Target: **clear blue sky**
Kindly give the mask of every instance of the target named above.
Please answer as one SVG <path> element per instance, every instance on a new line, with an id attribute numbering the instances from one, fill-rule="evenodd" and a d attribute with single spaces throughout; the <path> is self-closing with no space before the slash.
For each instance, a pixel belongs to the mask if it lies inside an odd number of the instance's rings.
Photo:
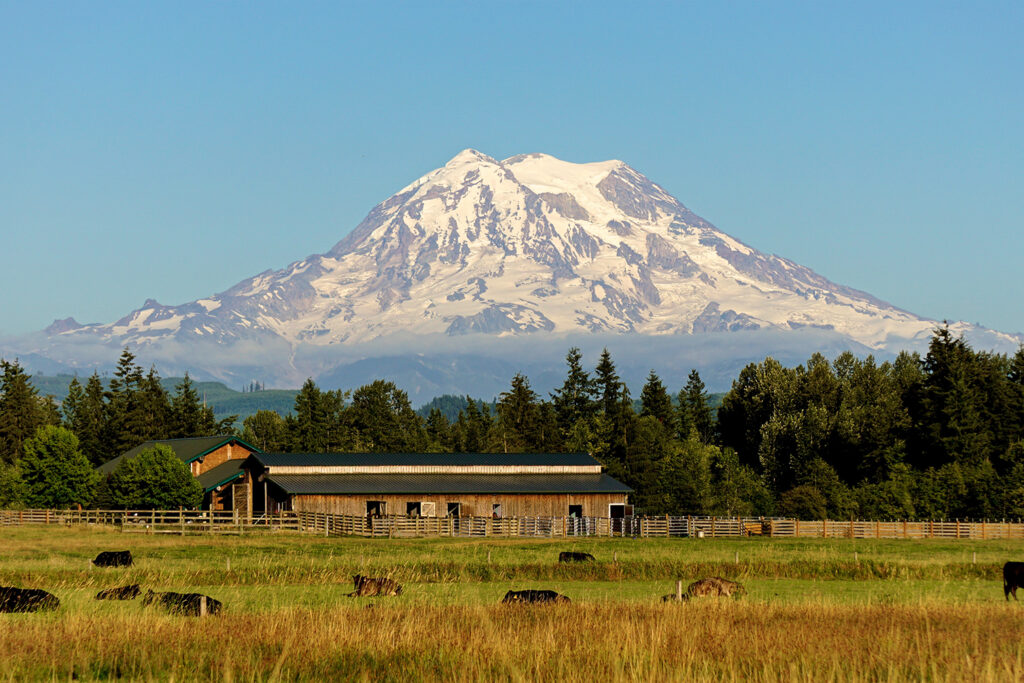
<path id="1" fill-rule="evenodd" d="M 151 298 L 173 305 L 221 291 L 247 276 L 326 250 L 353 228 L 373 205 L 467 146 L 499 158 L 538 150 L 576 162 L 619 158 L 631 164 L 719 228 L 764 251 L 780 254 L 923 316 L 966 320 L 1006 331 L 1024 331 L 1021 230 L 1024 190 L 1024 12 L 1023 3 L 632 3 L 298 3 L 0 2 L 0 335 L 33 331 L 67 315 L 84 322 L 110 322 Z"/>

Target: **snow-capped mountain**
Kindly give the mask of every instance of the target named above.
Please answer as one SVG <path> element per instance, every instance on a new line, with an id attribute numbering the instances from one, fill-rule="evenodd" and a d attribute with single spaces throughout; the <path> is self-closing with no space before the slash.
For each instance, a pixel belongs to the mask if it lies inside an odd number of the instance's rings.
<path id="1" fill-rule="evenodd" d="M 391 354 L 403 351 L 400 339 L 420 341 L 403 347 L 405 352 L 422 353 L 424 338 L 459 338 L 466 335 L 568 337 L 595 335 L 689 336 L 742 331 L 825 331 L 866 349 L 885 350 L 909 341 L 926 339 L 936 324 L 854 289 L 839 285 L 792 261 L 752 249 L 691 212 L 673 196 L 621 161 L 574 164 L 543 154 L 522 155 L 499 161 L 469 148 L 373 208 L 359 226 L 327 252 L 242 281 L 222 293 L 182 305 L 167 306 L 151 301 L 112 324 L 79 325 L 71 318 L 55 322 L 33 352 L 51 358 L 56 347 L 75 348 L 89 339 L 115 348 L 127 343 L 149 348 L 158 357 L 171 353 L 202 367 L 204 361 L 187 351 L 189 345 L 222 349 L 275 348 L 285 369 L 276 374 L 294 381 L 328 372 L 338 363 L 331 350 L 380 347 L 392 342 Z M 225 376 L 223 356 L 203 366 L 211 376 Z M 1017 338 L 990 333 L 1012 345 Z"/>

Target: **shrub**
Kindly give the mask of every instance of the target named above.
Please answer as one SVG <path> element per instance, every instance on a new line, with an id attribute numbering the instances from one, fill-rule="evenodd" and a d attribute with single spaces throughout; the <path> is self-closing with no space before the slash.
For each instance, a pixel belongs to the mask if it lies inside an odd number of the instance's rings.
<path id="1" fill-rule="evenodd" d="M 189 467 L 176 456 L 171 448 L 161 443 L 152 448 L 144 450 L 134 457 L 122 461 L 106 480 L 103 495 L 104 501 L 112 507 L 130 509 L 172 509 L 180 507 L 195 508 L 201 505 L 204 493 L 202 488 L 190 472 Z"/>

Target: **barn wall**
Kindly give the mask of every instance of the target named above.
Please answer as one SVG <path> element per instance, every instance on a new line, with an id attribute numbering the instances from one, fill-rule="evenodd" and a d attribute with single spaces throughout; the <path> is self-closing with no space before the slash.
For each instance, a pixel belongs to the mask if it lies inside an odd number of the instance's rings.
<path id="1" fill-rule="evenodd" d="M 247 458 L 253 451 L 238 443 L 228 443 L 204 456 L 202 462 L 196 461 L 192 461 L 191 466 L 193 476 L 198 476 L 230 460 L 235 460 Z"/>
<path id="2" fill-rule="evenodd" d="M 608 517 L 608 504 L 625 504 L 626 494 L 504 494 L 470 495 L 444 494 L 362 495 L 302 495 L 293 497 L 292 506 L 295 511 L 316 512 L 336 514 L 365 515 L 367 500 L 377 500 L 386 502 L 387 514 L 405 515 L 407 502 L 434 502 L 437 516 L 445 516 L 448 502 L 461 502 L 461 516 L 492 516 L 492 504 L 501 503 L 503 517 L 562 517 L 568 515 L 570 505 L 583 505 L 583 516 Z"/>

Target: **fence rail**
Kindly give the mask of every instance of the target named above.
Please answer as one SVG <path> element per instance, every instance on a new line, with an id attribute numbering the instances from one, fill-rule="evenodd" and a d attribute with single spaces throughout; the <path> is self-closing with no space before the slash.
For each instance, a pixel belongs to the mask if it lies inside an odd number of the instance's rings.
<path id="1" fill-rule="evenodd" d="M 1024 539 L 1024 523 L 1000 521 L 924 521 L 799 520 L 784 518 L 745 517 L 652 516 L 617 518 L 587 517 L 419 517 L 397 516 L 370 517 L 309 512 L 283 512 L 250 516 L 233 511 L 145 510 L 0 510 L 0 527 L 36 524 L 76 525 L 109 525 L 126 533 L 171 534 L 234 534 L 289 531 L 327 536 L 402 537 L 688 537 L 704 538 L 754 536 L 804 538 L 909 539 Z"/>

